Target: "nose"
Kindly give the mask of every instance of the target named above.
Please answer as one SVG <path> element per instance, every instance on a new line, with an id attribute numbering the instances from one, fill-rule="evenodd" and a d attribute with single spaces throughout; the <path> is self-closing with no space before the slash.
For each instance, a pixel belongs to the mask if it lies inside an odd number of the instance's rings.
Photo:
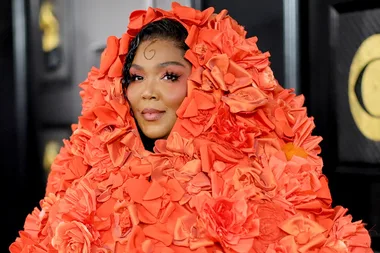
<path id="1" fill-rule="evenodd" d="M 149 100 L 153 99 L 157 99 L 158 97 L 156 84 L 155 84 L 154 80 L 150 79 L 149 81 L 149 79 L 145 81 L 143 86 L 143 90 L 141 94 L 141 98 L 144 99 Z"/>

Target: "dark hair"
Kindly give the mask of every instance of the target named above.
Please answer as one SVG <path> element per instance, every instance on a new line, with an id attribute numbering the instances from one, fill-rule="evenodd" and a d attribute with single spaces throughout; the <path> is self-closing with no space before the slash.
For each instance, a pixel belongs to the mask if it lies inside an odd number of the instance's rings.
<path id="1" fill-rule="evenodd" d="M 123 73 L 122 84 L 124 93 L 126 96 L 126 90 L 128 86 L 131 81 L 131 77 L 129 72 L 136 53 L 137 49 L 142 42 L 151 40 L 160 39 L 171 41 L 179 48 L 185 51 L 189 48 L 188 47 L 185 42 L 188 35 L 186 28 L 179 22 L 172 19 L 165 18 L 160 20 L 152 22 L 143 27 L 133 40 L 130 42 L 129 49 L 128 53 L 127 53 L 123 67 Z M 137 127 L 143 144 L 146 150 L 154 151 L 153 150 L 155 140 L 150 139 L 143 134 L 140 128 L 137 123 Z"/>
<path id="2" fill-rule="evenodd" d="M 150 23 L 144 26 L 136 36 L 130 43 L 128 53 L 127 53 L 123 68 L 123 74 L 122 83 L 124 91 L 128 86 L 131 80 L 131 77 L 129 72 L 136 53 L 137 49 L 142 42 L 157 39 L 161 39 L 171 41 L 179 48 L 185 51 L 189 48 L 188 47 L 185 42 L 188 35 L 186 28 L 179 22 L 175 20 L 166 18 Z"/>

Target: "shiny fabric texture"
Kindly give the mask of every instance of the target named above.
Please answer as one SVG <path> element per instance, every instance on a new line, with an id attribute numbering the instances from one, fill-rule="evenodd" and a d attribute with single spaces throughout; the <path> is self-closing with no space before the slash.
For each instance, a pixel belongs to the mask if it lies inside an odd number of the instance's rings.
<path id="1" fill-rule="evenodd" d="M 346 209 L 340 206 L 333 207 L 327 179 L 322 172 L 323 162 L 319 154 L 321 137 L 313 136 L 314 122 L 303 105 L 304 97 L 295 95 L 293 89 L 284 89 L 276 80 L 270 67 L 269 53 L 258 50 L 256 37 L 246 38 L 246 31 L 225 10 L 215 14 L 213 8 L 199 11 L 173 2 L 170 12 L 155 7 L 131 13 L 127 31 L 119 38 L 113 36 L 109 37 L 98 68 L 93 67 L 81 85 L 82 111 L 77 123 L 72 126 L 72 133 L 52 165 L 47 184 L 45 197 L 26 219 L 24 228 L 9 249 L 12 253 L 81 252 L 89 253 L 122 252 L 166 253 L 173 252 L 305 253 L 362 253 L 373 252 L 370 248 L 370 237 L 364 223 L 352 220 Z M 156 141 L 153 153 L 144 149 L 121 84 L 122 68 L 130 41 L 144 25 L 164 17 L 180 21 L 189 32 L 186 43 L 190 48 L 184 56 L 192 65 L 192 73 L 188 80 L 188 94 L 177 112 L 178 119 L 168 138 Z"/>

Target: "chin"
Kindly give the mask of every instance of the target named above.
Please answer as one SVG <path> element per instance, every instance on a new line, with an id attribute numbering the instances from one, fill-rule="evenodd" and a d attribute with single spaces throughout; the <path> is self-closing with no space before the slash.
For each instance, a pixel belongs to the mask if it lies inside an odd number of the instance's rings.
<path id="1" fill-rule="evenodd" d="M 151 139 L 166 139 L 168 135 L 168 133 L 166 133 L 155 131 L 143 131 L 144 135 L 148 138 Z"/>

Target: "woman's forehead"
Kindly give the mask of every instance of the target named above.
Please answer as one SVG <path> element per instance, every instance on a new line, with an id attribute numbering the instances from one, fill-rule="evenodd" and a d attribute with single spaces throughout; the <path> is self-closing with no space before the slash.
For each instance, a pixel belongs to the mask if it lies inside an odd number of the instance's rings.
<path id="1" fill-rule="evenodd" d="M 174 63 L 174 65 L 183 65 L 186 61 L 184 58 L 184 50 L 175 45 L 175 43 L 171 41 L 159 39 L 153 40 L 143 41 L 138 47 L 133 61 L 133 65 L 138 65 L 142 66 L 146 65 L 150 66 L 151 65 L 160 65 L 164 67 L 164 65 L 169 65 L 169 63 Z"/>

